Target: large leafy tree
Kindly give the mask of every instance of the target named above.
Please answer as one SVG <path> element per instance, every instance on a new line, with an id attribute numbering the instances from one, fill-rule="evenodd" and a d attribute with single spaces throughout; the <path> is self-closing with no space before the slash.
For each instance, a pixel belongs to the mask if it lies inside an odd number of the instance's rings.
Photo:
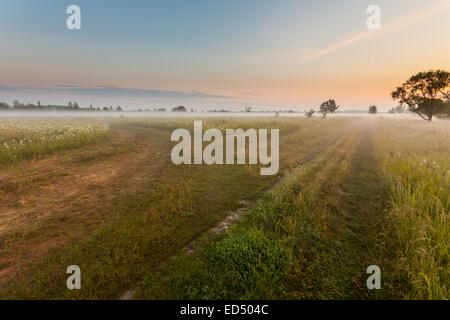
<path id="1" fill-rule="evenodd" d="M 438 115 L 443 115 L 448 113 L 450 108 L 450 72 L 439 70 L 431 70 L 427 72 L 421 72 L 413 76 L 390 94 L 394 100 L 399 100 L 401 105 L 406 105 L 410 111 L 416 113 L 425 120 L 431 121 L 433 116 Z"/>

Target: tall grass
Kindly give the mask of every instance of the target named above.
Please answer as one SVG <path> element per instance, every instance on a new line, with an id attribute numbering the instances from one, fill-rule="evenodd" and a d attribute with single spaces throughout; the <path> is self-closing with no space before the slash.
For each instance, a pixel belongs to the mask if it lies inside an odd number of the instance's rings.
<path id="1" fill-rule="evenodd" d="M 434 123 L 429 124 L 415 123 L 408 127 L 401 123 L 392 122 L 389 126 L 385 125 L 379 128 L 378 151 L 379 155 L 382 159 L 382 171 L 386 184 L 390 190 L 391 206 L 390 215 L 393 223 L 392 246 L 396 253 L 396 261 L 392 262 L 394 275 L 406 274 L 410 289 L 403 293 L 405 298 L 414 299 L 450 299 L 449 250 L 450 235 L 449 226 L 450 192 L 450 127 Z"/>

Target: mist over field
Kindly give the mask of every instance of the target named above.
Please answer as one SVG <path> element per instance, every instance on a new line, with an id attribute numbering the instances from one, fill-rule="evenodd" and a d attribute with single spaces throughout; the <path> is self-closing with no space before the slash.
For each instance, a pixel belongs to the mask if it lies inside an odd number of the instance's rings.
<path id="1" fill-rule="evenodd" d="M 114 111 L 106 113 L 100 112 L 86 112 L 54 111 L 56 112 L 47 111 L 43 112 L 39 111 L 0 111 L 0 117 L 5 119 L 8 118 L 131 118 L 129 119 L 139 118 L 143 119 L 150 118 L 160 119 L 169 118 L 240 118 L 281 117 L 297 117 L 301 118 L 305 117 L 304 112 L 296 112 L 292 113 L 284 112 L 262 112 L 254 111 L 250 113 L 242 112 L 188 112 L 184 113 L 170 112 L 139 111 L 117 112 Z M 353 113 L 351 112 L 337 113 L 328 115 L 328 117 L 352 117 L 373 118 L 404 119 L 418 120 L 417 116 L 413 114 L 398 114 L 380 113 L 376 115 L 372 115 L 360 112 Z M 433 121 L 446 121 L 446 119 L 439 119 L 437 118 Z"/>

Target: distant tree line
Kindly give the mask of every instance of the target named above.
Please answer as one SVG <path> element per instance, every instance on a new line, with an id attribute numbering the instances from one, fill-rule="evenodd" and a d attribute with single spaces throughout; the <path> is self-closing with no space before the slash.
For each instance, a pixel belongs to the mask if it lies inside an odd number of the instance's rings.
<path id="1" fill-rule="evenodd" d="M 66 105 L 43 105 L 38 100 L 37 104 L 29 103 L 25 104 L 21 103 L 17 100 L 14 100 L 12 106 L 4 102 L 0 102 L 0 110 L 19 110 L 24 111 L 22 110 L 29 111 L 123 111 L 121 107 L 117 106 L 116 108 L 111 107 L 105 107 L 102 109 L 98 107 L 94 107 L 91 105 L 88 107 L 80 107 L 77 102 L 70 102 Z"/>
<path id="2" fill-rule="evenodd" d="M 44 105 L 38 100 L 37 104 L 29 103 L 25 104 L 15 100 L 11 106 L 5 102 L 0 102 L 0 110 L 33 111 L 81 111 L 104 112 L 122 112 L 123 110 L 121 106 L 113 107 L 114 106 L 104 107 L 94 107 L 91 105 L 88 107 L 80 107 L 77 102 L 70 102 L 66 105 Z M 153 109 L 138 109 L 132 111 L 143 112 L 164 112 L 168 111 L 164 108 L 155 108 Z M 172 109 L 172 112 L 185 112 L 188 110 L 183 106 L 179 106 Z"/>

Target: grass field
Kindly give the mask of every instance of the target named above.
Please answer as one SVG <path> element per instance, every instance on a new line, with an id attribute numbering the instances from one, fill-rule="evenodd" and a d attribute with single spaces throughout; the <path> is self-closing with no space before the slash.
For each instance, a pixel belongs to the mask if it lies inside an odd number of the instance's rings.
<path id="1" fill-rule="evenodd" d="M 107 119 L 101 122 L 58 120 L 47 122 L 43 131 L 32 129 L 43 126 L 35 120 L 0 122 L 0 142 L 16 146 L 13 152 L 0 149 L 0 299 L 28 298 L 105 299 L 130 298 L 149 299 L 450 299 L 449 258 L 450 124 L 446 121 L 428 123 L 424 121 L 353 117 L 321 119 L 281 118 L 251 119 L 204 119 L 204 128 L 280 128 L 280 170 L 277 176 L 261 176 L 258 165 L 173 165 L 170 159 L 172 130 L 179 128 L 193 128 L 193 119 Z M 71 291 L 66 288 L 66 267 L 77 264 L 82 269 L 82 289 Z M 382 289 L 371 291 L 366 286 L 368 265 L 379 265 L 382 271 Z"/>

